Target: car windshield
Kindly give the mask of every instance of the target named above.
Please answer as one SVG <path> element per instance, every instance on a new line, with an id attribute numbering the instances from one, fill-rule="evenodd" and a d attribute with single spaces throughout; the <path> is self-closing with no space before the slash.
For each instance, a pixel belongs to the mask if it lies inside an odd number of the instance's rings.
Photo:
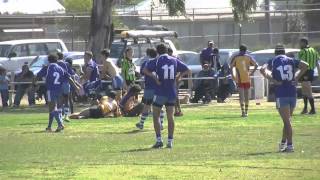
<path id="1" fill-rule="evenodd" d="M 259 65 L 261 66 L 265 64 L 271 59 L 274 57 L 274 53 L 259 53 L 257 54 L 252 54 L 250 55 L 254 58 L 252 59 L 255 59 L 258 64 Z"/>
<path id="2" fill-rule="evenodd" d="M 30 63 L 30 67 L 43 67 L 43 65 L 47 65 L 48 64 L 48 60 L 46 56 L 44 57 L 39 57 L 35 58 L 31 64 Z"/>
<path id="3" fill-rule="evenodd" d="M 179 59 L 181 59 L 185 64 L 190 65 L 200 65 L 200 61 L 199 58 L 200 60 L 199 54 L 191 53 L 182 53 L 184 54 L 180 54 L 178 55 Z"/>
<path id="4" fill-rule="evenodd" d="M 229 61 L 230 55 L 229 57 L 229 52 L 220 52 L 219 55 L 220 55 L 220 59 L 219 60 L 221 65 L 227 62 L 229 65 L 230 62 Z"/>
<path id="5" fill-rule="evenodd" d="M 11 45 L 0 45 L 0 57 L 8 57 L 9 53 L 9 52 Z"/>

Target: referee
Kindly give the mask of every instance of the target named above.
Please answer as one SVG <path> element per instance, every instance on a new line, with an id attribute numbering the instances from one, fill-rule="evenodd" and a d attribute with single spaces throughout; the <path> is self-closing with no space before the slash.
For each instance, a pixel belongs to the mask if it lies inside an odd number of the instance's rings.
<path id="1" fill-rule="evenodd" d="M 304 103 L 304 107 L 301 113 L 301 114 L 315 114 L 314 99 L 313 97 L 311 83 L 314 79 L 314 71 L 315 67 L 317 67 L 319 76 L 320 76 L 320 67 L 318 62 L 320 58 L 318 52 L 313 48 L 309 46 L 308 39 L 306 38 L 301 38 L 300 41 L 300 47 L 301 49 L 298 55 L 299 56 L 299 60 L 301 60 L 309 64 L 309 66 L 307 72 L 303 75 L 301 80 L 302 82 L 302 92 Z M 311 109 L 308 113 L 307 104 L 309 99 Z"/>

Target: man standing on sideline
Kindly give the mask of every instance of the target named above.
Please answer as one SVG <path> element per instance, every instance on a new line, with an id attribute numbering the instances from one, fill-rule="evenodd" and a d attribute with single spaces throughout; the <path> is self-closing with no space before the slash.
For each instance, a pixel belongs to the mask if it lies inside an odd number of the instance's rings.
<path id="1" fill-rule="evenodd" d="M 156 142 L 152 148 L 159 148 L 163 147 L 163 143 L 161 135 L 161 131 L 159 119 L 161 109 L 164 104 L 166 108 L 167 117 L 168 121 L 168 137 L 167 148 L 172 148 L 173 144 L 174 124 L 174 107 L 176 100 L 177 96 L 176 89 L 176 80 L 186 75 L 192 73 L 185 64 L 173 57 L 168 55 L 168 48 L 163 44 L 157 45 L 157 51 L 159 55 L 156 61 L 150 61 L 147 66 L 144 70 L 144 74 L 151 77 L 155 80 L 158 85 L 155 92 L 155 97 L 153 103 L 153 119 L 154 127 L 156 135 Z M 156 72 L 156 75 L 155 75 L 151 72 Z M 177 76 L 178 72 L 180 74 Z"/>
<path id="2" fill-rule="evenodd" d="M 307 38 L 301 38 L 300 41 L 300 46 L 301 50 L 298 55 L 300 60 L 305 62 L 309 65 L 308 69 L 301 79 L 302 83 L 301 82 L 302 88 L 302 92 L 304 103 L 304 107 L 301 113 L 301 114 L 305 114 L 310 113 L 308 114 L 314 114 L 316 113 L 314 103 L 314 97 L 313 97 L 311 84 L 314 79 L 314 71 L 315 67 L 317 67 L 319 76 L 320 76 L 320 66 L 318 62 L 319 58 L 319 55 L 317 51 L 313 48 L 309 46 L 309 43 Z M 310 112 L 308 112 L 307 106 L 308 102 L 308 100 L 309 100 L 311 108 Z"/>
<path id="3" fill-rule="evenodd" d="M 304 61 L 300 61 L 290 58 L 285 55 L 285 49 L 283 45 L 280 44 L 275 47 L 275 53 L 276 57 L 269 61 L 268 64 L 263 66 L 260 71 L 263 76 L 270 80 L 274 82 L 275 86 L 276 106 L 284 124 L 283 128 L 283 132 L 282 139 L 279 145 L 279 152 L 293 152 L 294 150 L 292 138 L 292 124 L 291 126 L 292 116 L 293 112 L 296 105 L 296 81 L 307 71 L 308 65 Z M 295 76 L 296 72 L 300 69 L 299 75 Z"/>
<path id="4" fill-rule="evenodd" d="M 239 49 L 240 50 L 239 54 L 234 57 L 231 61 L 230 67 L 232 72 L 232 77 L 237 83 L 239 90 L 239 99 L 242 113 L 242 117 L 247 117 L 248 115 L 249 99 L 249 94 L 251 85 L 250 80 L 251 82 L 250 76 L 252 76 L 256 70 L 258 66 L 258 65 L 254 59 L 250 56 L 246 54 L 247 49 L 246 45 L 241 45 Z M 252 72 L 250 74 L 250 66 L 254 66 L 254 68 Z M 234 74 L 234 67 L 235 69 L 236 74 Z"/>
<path id="5" fill-rule="evenodd" d="M 209 63 L 207 62 L 211 62 L 211 60 L 210 60 L 212 57 L 214 45 L 214 42 L 212 41 L 208 41 L 208 47 L 203 49 L 200 54 L 200 61 L 202 65 L 206 62 Z"/>

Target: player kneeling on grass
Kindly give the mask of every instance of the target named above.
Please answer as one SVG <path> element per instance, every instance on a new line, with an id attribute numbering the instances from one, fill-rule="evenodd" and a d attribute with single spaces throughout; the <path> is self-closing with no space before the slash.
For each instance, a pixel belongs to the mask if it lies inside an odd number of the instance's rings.
<path id="1" fill-rule="evenodd" d="M 62 120 L 62 96 L 63 86 L 62 88 L 63 83 L 67 82 L 68 81 L 73 86 L 74 86 L 77 91 L 79 91 L 80 87 L 80 85 L 73 81 L 73 80 L 67 72 L 63 70 L 63 68 L 58 65 L 57 62 L 57 56 L 53 55 L 49 55 L 48 58 L 49 65 L 45 67 L 43 67 L 38 73 L 36 77 L 41 78 L 45 77 L 45 81 L 47 89 L 48 104 L 49 110 L 49 119 L 48 126 L 45 131 L 51 132 L 52 130 L 51 128 L 54 117 L 55 118 L 58 124 L 58 129 L 57 127 L 56 132 L 61 132 L 64 128 L 64 126 Z"/>
<path id="2" fill-rule="evenodd" d="M 291 123 L 292 117 L 293 112 L 296 105 L 296 83 L 306 71 L 309 65 L 302 61 L 295 60 L 286 56 L 285 53 L 285 49 L 283 45 L 280 44 L 276 46 L 275 53 L 276 57 L 271 60 L 265 65 L 260 70 L 263 76 L 264 76 L 275 84 L 275 88 L 276 106 L 284 124 L 283 131 L 282 139 L 279 148 L 279 152 L 293 152 L 294 150 L 292 138 L 292 127 Z M 299 73 L 295 77 L 295 73 L 300 69 Z"/>
<path id="3" fill-rule="evenodd" d="M 116 92 L 111 91 L 108 96 L 103 96 L 98 100 L 97 101 L 97 105 L 93 107 L 89 108 L 87 108 L 78 113 L 71 114 L 69 117 L 71 119 L 77 119 L 96 118 L 113 117 L 117 117 L 121 115 L 118 105 L 118 104 L 115 99 L 116 97 Z"/>
<path id="4" fill-rule="evenodd" d="M 122 115 L 126 117 L 134 117 L 138 116 L 142 113 L 143 107 L 143 103 L 140 103 L 138 100 L 138 96 L 141 90 L 141 88 L 139 85 L 135 84 L 136 85 L 132 85 L 126 94 L 122 98 L 120 101 L 119 105 L 121 112 Z"/>
<path id="5" fill-rule="evenodd" d="M 153 101 L 154 97 L 154 93 L 157 86 L 156 82 L 150 77 L 149 76 L 145 76 L 144 79 L 145 79 L 145 83 L 144 94 L 142 100 L 142 101 L 144 105 L 140 120 L 136 125 L 137 128 L 142 129 L 144 128 L 144 122 L 147 118 L 151 109 L 151 105 Z M 144 75 L 143 70 L 147 65 L 148 63 L 152 61 L 156 61 L 157 53 L 155 49 L 153 48 L 149 48 L 151 49 L 147 49 L 146 55 L 147 54 L 146 60 L 142 63 L 140 71 L 141 75 Z M 162 130 L 163 128 L 162 124 L 163 124 L 164 113 L 161 109 L 160 119 L 161 127 Z"/>
<path id="6" fill-rule="evenodd" d="M 163 145 L 161 134 L 161 126 L 159 122 L 160 114 L 163 105 L 166 105 L 166 110 L 168 122 L 168 140 L 167 147 L 171 149 L 173 145 L 174 123 L 174 108 L 177 96 L 176 81 L 182 77 L 189 74 L 191 72 L 186 65 L 182 62 L 173 57 L 169 56 L 167 53 L 167 47 L 163 44 L 157 45 L 157 51 L 159 55 L 156 61 L 150 61 L 147 66 L 143 71 L 145 75 L 152 77 L 156 82 L 158 86 L 155 91 L 155 97 L 153 103 L 153 119 L 154 127 L 156 135 L 156 142 L 152 148 L 161 148 Z M 156 75 L 152 73 L 152 72 L 156 72 Z M 179 73 L 179 76 L 176 75 Z"/>

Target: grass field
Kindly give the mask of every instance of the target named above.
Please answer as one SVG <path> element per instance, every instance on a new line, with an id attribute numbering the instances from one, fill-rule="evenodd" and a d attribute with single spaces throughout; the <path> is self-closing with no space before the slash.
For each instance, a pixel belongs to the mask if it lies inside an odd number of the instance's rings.
<path id="1" fill-rule="evenodd" d="M 274 103 L 264 103 L 257 107 L 252 101 L 249 116 L 246 120 L 239 117 L 239 105 L 234 101 L 228 104 L 194 105 L 183 105 L 185 116 L 176 119 L 175 143 L 173 149 L 149 149 L 155 140 L 150 117 L 145 125 L 145 130 L 141 131 L 136 130 L 135 124 L 139 118 L 126 118 L 95 120 L 75 121 L 66 124 L 66 130 L 62 133 L 43 133 L 47 123 L 47 110 L 43 108 L 8 109 L 0 113 L 0 179 L 126 179 L 215 179 L 315 179 L 320 179 L 320 115 L 311 116 L 299 115 L 300 107 L 296 110 L 293 122 L 295 153 L 278 153 L 277 149 L 281 134 L 282 124 L 274 108 Z M 163 130 L 164 138 L 167 134 L 167 130 Z M 318 109 L 320 104 L 318 99 L 317 105 Z"/>

